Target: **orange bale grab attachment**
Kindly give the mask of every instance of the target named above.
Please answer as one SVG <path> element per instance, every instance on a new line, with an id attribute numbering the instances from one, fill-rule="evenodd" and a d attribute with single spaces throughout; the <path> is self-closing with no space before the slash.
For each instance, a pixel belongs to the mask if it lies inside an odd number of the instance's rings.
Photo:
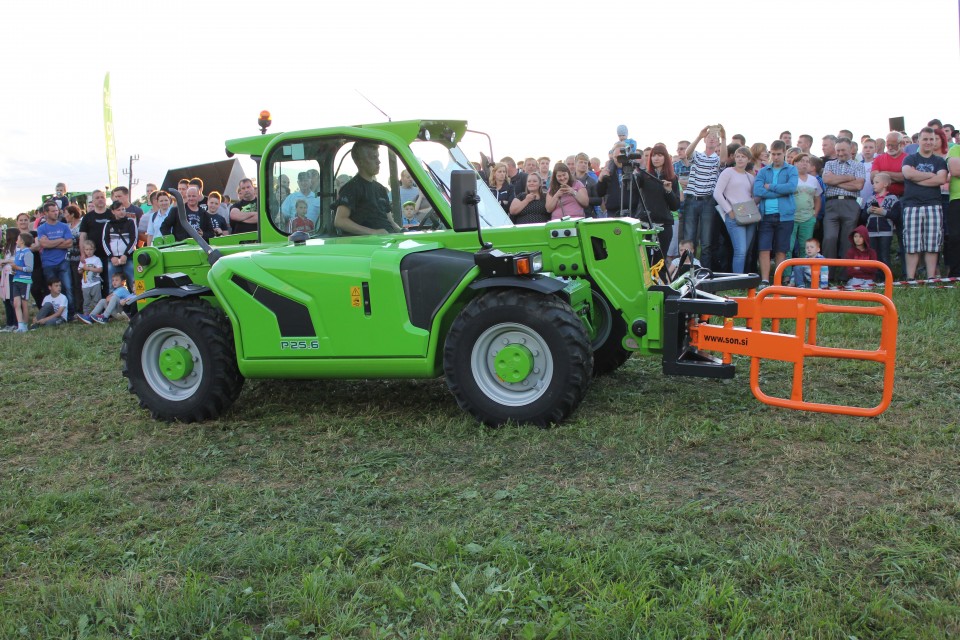
<path id="1" fill-rule="evenodd" d="M 737 304 L 736 316 L 724 318 L 723 325 L 709 324 L 710 314 L 688 319 L 689 345 L 695 349 L 721 353 L 723 364 L 730 364 L 732 353 L 751 357 L 750 382 L 752 392 L 757 399 L 769 405 L 800 410 L 869 417 L 878 415 L 889 407 L 893 392 L 898 316 L 891 297 L 893 279 L 889 267 L 873 260 L 805 259 L 788 259 L 777 267 L 773 285 L 758 292 L 751 288 L 747 297 L 732 298 Z M 803 396 L 804 360 L 814 357 L 852 359 L 877 362 L 884 366 L 882 401 L 874 407 L 858 407 L 804 401 Z M 883 272 L 886 279 L 884 294 L 866 291 L 848 291 L 798 288 L 781 284 L 784 268 L 810 266 L 813 284 L 819 283 L 818 271 L 824 268 L 853 266 L 875 268 Z M 852 349 L 821 346 L 817 344 L 817 323 L 819 315 L 829 313 L 870 315 L 881 317 L 881 335 L 878 349 Z M 764 358 L 794 363 L 790 399 L 767 395 L 760 389 L 760 363 Z M 784 319 L 795 319 L 794 333 L 780 333 L 780 322 Z M 830 301 L 874 303 L 866 306 L 832 305 Z M 764 319 L 771 319 L 771 331 L 764 331 L 761 326 Z M 734 318 L 747 320 L 747 327 L 734 326 Z"/>

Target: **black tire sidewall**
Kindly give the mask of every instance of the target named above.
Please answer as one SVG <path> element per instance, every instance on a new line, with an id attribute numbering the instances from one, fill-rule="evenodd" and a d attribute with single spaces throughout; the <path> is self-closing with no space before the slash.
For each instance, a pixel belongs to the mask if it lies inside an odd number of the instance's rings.
<path id="1" fill-rule="evenodd" d="M 553 414 L 567 388 L 575 365 L 567 348 L 567 343 L 560 329 L 542 314 L 536 313 L 536 306 L 521 304 L 505 304 L 482 310 L 467 321 L 458 339 L 460 353 L 455 357 L 454 370 L 463 392 L 469 396 L 473 411 L 486 423 L 501 424 L 509 420 L 545 424 L 559 418 Z M 504 405 L 486 395 L 475 380 L 471 364 L 471 356 L 478 340 L 484 331 L 496 325 L 506 323 L 520 325 L 537 334 L 549 350 L 553 363 L 553 374 L 545 392 L 530 404 L 518 406 Z M 546 304 L 556 301 L 550 297 L 530 293 L 528 298 L 539 299 Z"/>
<path id="2" fill-rule="evenodd" d="M 214 357 L 212 343 L 205 334 L 204 325 L 197 323 L 197 314 L 203 313 L 199 305 L 207 304 L 201 300 L 158 300 L 143 308 L 132 320 L 128 330 L 129 338 L 125 337 L 128 378 L 132 389 L 141 400 L 144 405 L 162 419 L 172 419 L 202 410 L 209 396 L 214 375 Z M 184 333 L 196 345 L 203 368 L 203 373 L 200 383 L 192 396 L 184 400 L 170 400 L 158 394 L 144 376 L 142 355 L 145 343 L 151 335 L 162 329 L 175 329 Z"/>
<path id="3" fill-rule="evenodd" d="M 592 290 L 591 294 L 593 299 L 602 302 L 606 307 L 607 320 L 610 325 L 609 333 L 604 341 L 594 349 L 594 376 L 598 376 L 613 372 L 625 363 L 633 353 L 622 346 L 622 341 L 627 332 L 626 324 L 617 312 L 613 308 L 606 296 L 595 285 L 591 280 Z"/>

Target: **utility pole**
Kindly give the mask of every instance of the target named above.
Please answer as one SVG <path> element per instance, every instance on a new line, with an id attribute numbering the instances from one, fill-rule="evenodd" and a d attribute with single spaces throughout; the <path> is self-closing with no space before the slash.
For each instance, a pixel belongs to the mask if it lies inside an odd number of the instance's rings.
<path id="1" fill-rule="evenodd" d="M 137 154 L 129 156 L 129 167 L 122 170 L 123 174 L 128 175 L 128 189 L 132 195 L 132 187 L 140 182 L 139 180 L 133 178 L 133 164 L 135 161 L 139 161 L 139 156 L 140 155 Z"/>

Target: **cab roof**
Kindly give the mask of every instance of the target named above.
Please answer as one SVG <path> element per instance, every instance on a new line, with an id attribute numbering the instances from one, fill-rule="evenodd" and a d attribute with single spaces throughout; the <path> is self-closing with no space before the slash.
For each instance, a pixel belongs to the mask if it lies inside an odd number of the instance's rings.
<path id="1" fill-rule="evenodd" d="M 463 137 L 467 127 L 467 122 L 462 120 L 409 120 L 403 121 L 354 125 L 350 126 L 272 133 L 228 140 L 226 144 L 226 152 L 228 156 L 240 154 L 260 157 L 264 155 L 266 149 L 277 139 L 293 139 L 317 137 L 327 135 L 339 135 L 350 137 L 381 139 L 387 137 L 397 138 L 407 144 L 429 133 L 430 139 L 452 146 Z"/>

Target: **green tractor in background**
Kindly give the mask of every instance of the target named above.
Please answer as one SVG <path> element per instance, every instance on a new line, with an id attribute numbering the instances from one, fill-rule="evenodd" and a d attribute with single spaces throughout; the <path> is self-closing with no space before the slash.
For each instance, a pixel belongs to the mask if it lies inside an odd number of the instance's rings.
<path id="1" fill-rule="evenodd" d="M 485 424 L 499 425 L 508 421 L 545 425 L 561 422 L 579 406 L 593 377 L 615 371 L 634 353 L 662 356 L 666 373 L 724 378 L 735 375 L 729 352 L 744 353 L 724 343 L 722 355 L 708 355 L 697 340 L 697 328 L 711 316 L 732 319 L 738 315 L 738 301 L 715 294 L 726 289 L 749 290 L 752 301 L 759 276 L 723 275 L 688 269 L 671 281 L 649 264 L 657 233 L 631 218 L 563 219 L 535 225 L 514 226 L 456 143 L 467 130 L 463 121 L 407 121 L 271 134 L 228 141 L 227 153 L 251 155 L 258 164 L 259 229 L 252 232 L 205 240 L 187 224 L 183 203 L 177 202 L 182 225 L 193 237 L 177 243 L 166 237 L 135 253 L 135 291 L 139 308 L 124 335 L 121 357 L 129 388 L 156 419 L 190 422 L 217 418 L 238 398 L 245 378 L 444 378 L 460 406 Z M 357 143 L 375 143 L 390 175 L 385 176 L 393 215 L 400 220 L 400 172 L 407 170 L 423 196 L 426 212 L 419 226 L 404 233 L 364 236 L 339 236 L 334 224 L 338 186 L 357 171 L 349 152 Z M 313 208 L 312 230 L 291 232 L 291 210 L 275 195 L 305 174 L 310 176 Z M 729 333 L 748 330 L 726 322 L 718 328 Z"/>

